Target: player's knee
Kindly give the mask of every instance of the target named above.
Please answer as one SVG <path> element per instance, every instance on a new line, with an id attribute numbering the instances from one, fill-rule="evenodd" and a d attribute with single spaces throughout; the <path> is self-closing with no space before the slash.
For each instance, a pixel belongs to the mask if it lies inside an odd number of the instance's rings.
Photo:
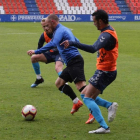
<path id="1" fill-rule="evenodd" d="M 58 67 L 55 66 L 55 70 L 58 74 Z"/>
<path id="2" fill-rule="evenodd" d="M 58 77 L 56 81 L 55 80 L 55 84 L 58 89 L 63 85 L 65 84 L 65 81 L 62 79 Z"/>
<path id="3" fill-rule="evenodd" d="M 34 63 L 36 62 L 36 55 L 32 55 L 31 58 L 31 62 Z"/>
<path id="4" fill-rule="evenodd" d="M 80 90 L 81 90 L 80 93 L 86 86 L 86 85 L 85 81 L 80 81 L 75 84 L 77 89 Z"/>
<path id="5" fill-rule="evenodd" d="M 55 81 L 55 84 L 58 89 L 60 86 L 58 79 Z"/>
<path id="6" fill-rule="evenodd" d="M 56 63 L 55 68 L 55 70 L 57 73 L 63 70 L 63 65 L 60 61 L 59 63 Z"/>

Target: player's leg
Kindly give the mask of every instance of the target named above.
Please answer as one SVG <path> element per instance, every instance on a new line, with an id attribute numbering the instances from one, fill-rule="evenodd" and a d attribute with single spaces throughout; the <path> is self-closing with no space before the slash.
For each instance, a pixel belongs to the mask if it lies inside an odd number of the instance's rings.
<path id="1" fill-rule="evenodd" d="M 63 69 L 63 62 L 60 61 L 56 61 L 55 66 L 55 71 L 57 72 L 58 76 L 62 73 Z"/>
<path id="2" fill-rule="evenodd" d="M 85 88 L 86 84 L 85 80 L 86 81 L 84 73 L 84 61 L 82 57 L 80 56 L 76 56 L 78 57 L 74 58 L 73 62 L 71 62 L 71 64 L 69 68 L 69 74 L 72 80 L 72 82 L 73 80 L 75 84 L 77 89 L 78 89 L 78 92 L 79 90 L 81 94 L 81 91 Z M 80 108 L 82 104 L 83 105 L 82 101 L 81 101 L 78 99 L 73 105 L 71 112 L 71 114 L 73 114 L 79 110 L 79 106 Z"/>
<path id="3" fill-rule="evenodd" d="M 106 72 L 97 70 L 94 75 L 94 76 L 88 81 L 92 83 L 92 85 L 93 85 L 99 89 L 103 90 L 102 91 L 111 83 L 115 80 L 116 76 L 116 72 Z M 118 105 L 116 102 L 113 103 L 103 99 L 102 98 L 98 96 L 99 97 L 96 97 L 95 101 L 97 105 L 104 107 L 108 109 L 108 121 L 111 122 L 113 121 L 116 115 L 116 112 Z M 93 123 L 90 121 L 92 117 L 92 114 L 89 114 L 89 119 L 85 122 L 88 123 Z M 81 93 L 82 98 L 84 97 L 83 93 L 82 95 Z"/>
<path id="4" fill-rule="evenodd" d="M 55 61 L 55 71 L 57 72 L 58 76 L 60 76 L 63 70 L 64 62 L 64 61 L 58 52 L 57 54 L 53 56 Z M 68 86 L 68 83 L 64 83 L 67 84 Z M 62 91 L 61 90 L 61 92 L 62 92 Z"/>
<path id="5" fill-rule="evenodd" d="M 77 97 L 76 95 L 72 89 L 69 85 L 65 84 L 66 83 L 62 78 L 58 77 L 55 83 L 58 89 L 63 92 L 63 93 L 67 95 L 71 98 L 74 103 Z"/>
<path id="6" fill-rule="evenodd" d="M 82 94 L 85 94 L 84 101 L 88 108 L 90 109 L 93 116 L 98 119 L 97 121 L 99 122 L 102 127 L 94 131 L 90 131 L 89 133 L 109 133 L 110 131 L 107 127 L 107 126 L 101 114 L 100 112 L 99 114 L 99 108 L 97 108 L 98 105 L 104 106 L 105 108 L 105 106 L 110 108 L 110 111 L 108 108 L 108 120 L 112 119 L 113 120 L 115 118 L 116 112 L 117 109 L 114 107 L 117 107 L 117 103 L 113 103 L 111 106 L 111 103 L 101 98 L 97 95 L 102 94 L 102 93 L 105 88 L 115 80 L 116 76 L 116 71 L 112 72 L 107 72 L 99 70 L 96 70 L 95 74 L 90 78 L 89 83 L 90 83 L 82 92 Z M 90 104 L 91 101 L 91 106 Z M 97 102 L 98 104 L 97 106 Z M 92 106 L 93 105 L 95 106 Z"/>
<path id="7" fill-rule="evenodd" d="M 78 104 L 76 103 L 81 104 L 79 106 L 80 108 L 83 104 L 78 98 L 73 90 L 70 86 L 65 83 L 68 82 L 72 82 L 72 80 L 68 72 L 70 70 L 66 67 L 62 72 L 60 76 L 61 77 L 58 77 L 55 83 L 58 89 L 65 94 L 70 97 L 73 102 L 73 104 Z M 72 111 L 71 114 L 73 114 Z"/>
<path id="8" fill-rule="evenodd" d="M 113 102 L 113 103 L 103 99 L 102 98 L 98 96 L 95 100 L 96 103 L 100 106 L 104 107 L 108 109 L 108 121 L 111 122 L 113 121 L 116 115 L 116 113 L 118 105 L 116 102 Z M 108 72 L 102 71 L 100 71 L 99 82 L 100 80 L 99 84 L 100 82 L 100 87 L 103 89 L 101 89 L 102 91 L 116 79 L 117 71 Z"/>
<path id="9" fill-rule="evenodd" d="M 99 97 L 96 97 L 95 101 L 97 105 L 104 107 L 108 109 L 108 122 L 112 122 L 114 119 L 116 115 L 117 107 L 118 109 L 118 104 L 115 102 L 113 102 L 113 103 L 101 98 L 102 97 L 97 96 Z"/>
<path id="10" fill-rule="evenodd" d="M 112 104 L 112 102 L 110 102 L 106 100 L 105 100 L 98 96 L 99 97 L 96 97 L 95 101 L 97 105 L 104 107 L 108 109 Z"/>
<path id="11" fill-rule="evenodd" d="M 31 56 L 31 60 L 34 71 L 36 75 L 36 79 L 35 83 L 31 85 L 31 87 L 35 87 L 39 85 L 39 84 L 44 82 L 44 80 L 41 75 L 39 62 L 43 62 L 47 63 L 47 59 L 44 54 L 36 54 L 38 55 L 33 55 Z"/>
<path id="12" fill-rule="evenodd" d="M 83 89 L 82 94 L 85 94 L 85 96 L 83 100 L 85 104 L 88 108 L 93 116 L 95 117 L 96 121 L 100 124 L 100 128 L 96 130 L 90 131 L 88 132 L 91 133 L 109 133 L 110 131 L 110 130 L 103 117 L 101 113 L 100 109 L 96 103 L 95 101 L 96 97 L 100 94 L 101 91 L 100 91 L 94 87 L 94 86 L 89 83 L 89 85 L 88 85 Z"/>
<path id="13" fill-rule="evenodd" d="M 55 71 L 57 72 L 58 76 L 62 73 L 64 64 L 64 62 L 59 53 L 53 56 L 54 57 L 55 65 Z"/>

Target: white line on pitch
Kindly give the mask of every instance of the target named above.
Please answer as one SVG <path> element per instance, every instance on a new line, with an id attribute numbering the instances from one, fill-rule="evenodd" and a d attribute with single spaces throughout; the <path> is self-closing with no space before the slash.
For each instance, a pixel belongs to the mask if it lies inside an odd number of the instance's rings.
<path id="1" fill-rule="evenodd" d="M 0 34 L 1 35 L 13 35 L 16 34 L 14 35 L 18 34 L 22 34 L 20 35 L 24 34 L 22 35 L 27 34 L 38 34 L 36 33 L 6 33 L 4 34 Z"/>

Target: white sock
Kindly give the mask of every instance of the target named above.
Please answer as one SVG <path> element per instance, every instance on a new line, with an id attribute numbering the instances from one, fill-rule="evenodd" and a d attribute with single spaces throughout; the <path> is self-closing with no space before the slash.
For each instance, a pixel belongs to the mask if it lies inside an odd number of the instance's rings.
<path id="1" fill-rule="evenodd" d="M 36 76 L 37 79 L 41 79 L 41 77 L 42 79 L 41 74 L 37 75 Z"/>
<path id="2" fill-rule="evenodd" d="M 73 101 L 74 104 L 77 104 L 79 100 L 77 96 Z"/>

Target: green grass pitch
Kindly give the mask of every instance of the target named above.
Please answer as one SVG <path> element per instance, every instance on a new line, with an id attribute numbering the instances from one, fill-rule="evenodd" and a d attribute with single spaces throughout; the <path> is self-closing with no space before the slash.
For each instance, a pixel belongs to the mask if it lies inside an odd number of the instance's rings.
<path id="1" fill-rule="evenodd" d="M 117 62 L 118 75 L 115 81 L 105 89 L 104 93 L 101 97 L 112 102 L 116 101 L 119 105 L 116 118 L 111 124 L 107 122 L 107 110 L 101 107 L 102 114 L 110 127 L 112 133 L 103 135 L 88 134 L 88 131 L 96 129 L 99 125 L 96 121 L 92 124 L 88 125 L 84 123 L 88 118 L 89 111 L 85 105 L 76 113 L 73 115 L 69 114 L 72 107 L 72 101 L 58 90 L 55 85 L 55 81 L 57 77 L 57 74 L 54 69 L 54 63 L 48 64 L 40 63 L 42 75 L 46 82 L 36 88 L 30 88 L 30 86 L 35 80 L 35 76 L 30 59 L 26 52 L 30 49 L 36 49 L 39 38 L 43 30 L 42 29 L 40 23 L 0 23 L 0 90 L 0 140 L 51 140 L 55 139 L 60 140 L 130 140 L 140 140 L 140 71 L 140 22 L 109 22 L 116 29 L 119 41 L 119 56 Z M 73 34 L 83 43 L 88 44 L 94 44 L 100 33 L 93 24 L 93 22 L 62 22 L 62 24 L 72 29 Z M 81 53 L 85 61 L 85 73 L 87 81 L 94 74 L 96 61 L 96 54 L 91 54 L 80 50 Z M 23 106 L 28 104 L 33 104 L 37 109 L 37 114 L 34 121 L 24 121 L 21 115 L 21 111 Z M 73 83 L 70 84 L 80 99 L 80 94 Z"/>

